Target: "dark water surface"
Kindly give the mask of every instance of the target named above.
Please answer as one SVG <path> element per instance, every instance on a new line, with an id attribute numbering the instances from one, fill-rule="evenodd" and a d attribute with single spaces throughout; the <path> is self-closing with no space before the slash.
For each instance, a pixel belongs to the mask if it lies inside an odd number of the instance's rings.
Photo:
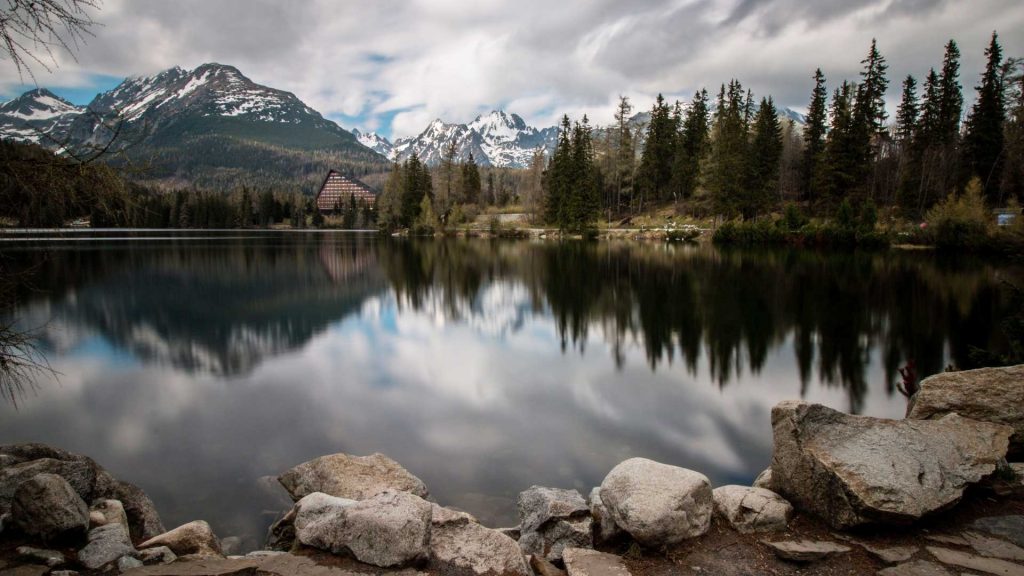
<path id="1" fill-rule="evenodd" d="M 396 241 L 355 233 L 149 232 L 0 237 L 0 254 L 9 268 L 34 267 L 32 287 L 21 290 L 16 314 L 25 326 L 42 326 L 44 348 L 61 377 L 0 406 L 0 443 L 40 441 L 90 455 L 119 477 L 135 482 L 154 498 L 168 528 L 198 517 L 210 521 L 219 536 L 241 535 L 247 548 L 257 548 L 267 525 L 289 504 L 266 478 L 310 458 L 333 452 L 388 454 L 423 479 L 438 502 L 470 511 L 490 526 L 515 524 L 515 496 L 532 484 L 577 488 L 586 495 L 619 460 L 638 455 L 699 470 L 717 485 L 750 481 L 771 459 L 770 407 L 780 400 L 800 397 L 847 411 L 887 417 L 902 417 L 906 402 L 894 389 L 898 367 L 913 358 L 923 375 L 966 362 L 969 346 L 1004 347 L 998 324 L 1009 303 L 1002 281 L 1022 283 L 1022 269 L 969 258 L 944 258 L 929 252 L 834 254 L 781 251 L 722 251 L 713 248 L 656 244 L 456 241 Z"/>

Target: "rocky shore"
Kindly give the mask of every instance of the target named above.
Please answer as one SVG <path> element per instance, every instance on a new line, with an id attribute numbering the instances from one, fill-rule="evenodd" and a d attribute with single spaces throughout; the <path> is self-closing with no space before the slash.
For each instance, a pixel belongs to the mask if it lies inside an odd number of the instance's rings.
<path id="1" fill-rule="evenodd" d="M 432 574 L 458 576 L 610 576 L 678 574 L 821 574 L 936 575 L 973 574 L 1024 575 L 1024 464 L 1012 461 L 1024 455 L 1024 365 L 942 374 L 925 380 L 909 405 L 906 420 L 891 420 L 849 415 L 803 401 L 783 401 L 771 411 L 774 446 L 771 466 L 750 486 L 714 486 L 701 472 L 637 457 L 621 462 L 586 496 L 575 490 L 533 485 L 518 498 L 518 527 L 486 528 L 470 514 L 435 503 L 422 480 L 385 455 L 326 455 L 296 466 L 277 477 L 295 505 L 269 529 L 265 549 L 237 557 L 202 519 L 166 531 L 150 499 L 137 487 L 116 479 L 92 459 L 40 444 L 0 445 L 0 576 L 143 575 L 273 575 Z"/>

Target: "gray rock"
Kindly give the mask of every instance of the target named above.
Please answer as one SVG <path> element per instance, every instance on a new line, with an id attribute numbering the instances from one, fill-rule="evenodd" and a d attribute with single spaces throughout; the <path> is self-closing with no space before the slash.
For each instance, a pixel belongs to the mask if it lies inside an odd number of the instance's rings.
<path id="1" fill-rule="evenodd" d="M 403 491 L 385 491 L 367 500 L 358 502 L 316 493 L 306 496 L 299 502 L 295 520 L 296 536 L 300 543 L 336 553 L 349 552 L 359 561 L 382 567 L 389 567 L 412 563 L 427 557 L 432 515 L 431 504 L 419 497 Z"/>
<path id="2" fill-rule="evenodd" d="M 956 566 L 972 570 L 976 570 L 991 574 L 996 574 L 1006 576 L 1024 576 L 1024 566 L 995 558 L 983 557 L 950 549 L 935 547 L 927 547 L 928 551 L 943 564 Z"/>
<path id="3" fill-rule="evenodd" d="M 589 496 L 589 507 L 595 523 L 594 533 L 598 543 L 603 543 L 610 542 L 622 536 L 625 532 L 619 527 L 615 523 L 603 502 L 600 495 L 600 487 L 594 487 Z"/>
<path id="4" fill-rule="evenodd" d="M 508 536 L 514 540 L 518 541 L 521 536 L 521 529 L 519 525 L 512 527 L 507 527 L 497 528 L 498 531 Z"/>
<path id="5" fill-rule="evenodd" d="M 516 541 L 496 530 L 483 527 L 467 514 L 450 511 L 434 504 L 429 545 L 430 567 L 442 574 L 453 576 L 533 576 L 525 561 Z"/>
<path id="6" fill-rule="evenodd" d="M 540 556 L 550 561 L 561 560 L 561 551 L 567 547 L 579 547 L 588 548 L 593 546 L 592 525 L 590 510 L 581 494 L 575 490 L 533 486 L 520 494 L 518 500 L 518 510 L 520 521 L 521 534 L 518 542 L 523 553 Z"/>
<path id="7" fill-rule="evenodd" d="M 130 540 L 128 533 L 122 525 L 114 523 L 98 527 L 88 531 L 88 544 L 78 552 L 78 561 L 87 568 L 95 570 L 115 561 L 125 555 L 133 556 L 137 553 Z"/>
<path id="8" fill-rule="evenodd" d="M 742 533 L 783 530 L 787 527 L 793 511 L 792 506 L 779 495 L 767 489 L 734 485 L 726 485 L 713 490 L 714 507 L 716 514 L 726 519 L 733 528 Z"/>
<path id="9" fill-rule="evenodd" d="M 986 517 L 975 520 L 970 526 L 974 530 L 998 536 L 1006 539 L 1020 546 L 1024 546 L 1024 515 L 1005 515 L 1007 516 Z"/>
<path id="10" fill-rule="evenodd" d="M 123 506 L 120 501 L 111 499 L 105 499 L 95 502 L 90 508 L 90 523 L 92 527 L 100 526 L 112 523 L 118 523 L 123 525 L 127 531 L 131 529 Z"/>
<path id="11" fill-rule="evenodd" d="M 86 533 L 89 524 L 88 507 L 71 486 L 64 478 L 55 474 L 41 473 L 22 483 L 15 491 L 11 507 L 11 512 L 14 523 L 26 534 L 48 540 L 52 540 L 67 536 L 77 537 Z"/>
<path id="12" fill-rule="evenodd" d="M 632 576 L 620 557 L 614 555 L 587 549 L 569 548 L 564 551 L 564 560 L 568 576 Z"/>
<path id="13" fill-rule="evenodd" d="M 116 565 L 118 572 L 123 572 L 135 568 L 139 568 L 143 566 L 143 562 L 135 558 L 126 555 L 119 558 Z"/>
<path id="14" fill-rule="evenodd" d="M 1024 562 L 1024 549 L 1016 545 L 1003 540 L 990 537 L 974 532 L 965 532 L 964 537 L 971 547 L 979 553 L 984 556 L 999 558 L 1019 562 Z"/>
<path id="15" fill-rule="evenodd" d="M 66 480 L 80 497 L 87 502 L 92 500 L 96 477 L 95 463 L 88 460 L 61 461 L 49 458 L 35 460 L 27 461 L 0 469 L 0 509 L 8 510 L 12 504 L 14 493 L 21 484 L 39 474 L 52 474 L 60 476 Z"/>
<path id="16" fill-rule="evenodd" d="M 165 532 L 166 530 L 152 501 L 140 488 L 128 482 L 117 481 L 102 492 L 98 492 L 95 497 L 114 499 L 122 503 L 129 522 L 130 532 L 136 539 L 148 539 Z"/>
<path id="17" fill-rule="evenodd" d="M 941 565 L 932 562 L 922 560 L 918 560 L 901 564 L 878 571 L 876 576 L 955 576 Z"/>
<path id="18" fill-rule="evenodd" d="M 369 456 L 359 457 L 341 453 L 319 457 L 301 464 L 282 474 L 278 479 L 295 501 L 315 492 L 320 492 L 333 496 L 355 500 L 365 500 L 387 490 L 408 492 L 425 499 L 429 494 L 423 482 L 395 461 L 382 454 L 376 453 Z"/>
<path id="19" fill-rule="evenodd" d="M 64 564 L 66 561 L 64 554 L 55 550 L 41 549 L 28 546 L 21 546 L 16 549 L 16 553 L 24 559 L 30 562 L 40 562 L 52 568 Z"/>
<path id="20" fill-rule="evenodd" d="M 946 509 L 959 501 L 966 487 L 992 473 L 1005 452 L 1012 429 L 1003 425 L 975 421 L 952 414 L 935 421 L 893 420 L 847 415 L 823 406 L 787 400 L 775 406 L 772 412 L 774 450 L 772 463 L 773 481 L 779 493 L 796 507 L 816 514 L 838 530 L 871 523 L 906 524 L 928 513 Z"/>
<path id="21" fill-rule="evenodd" d="M 876 546 L 865 543 L 859 543 L 870 555 L 887 564 L 896 564 L 907 561 L 915 555 L 920 549 L 916 546 L 896 546 L 886 547 Z"/>
<path id="22" fill-rule="evenodd" d="M 920 389 L 912 398 L 907 411 L 907 418 L 921 420 L 937 419 L 949 414 L 956 413 L 963 417 L 981 421 L 1008 425 L 1014 429 L 1009 448 L 1011 453 L 1024 454 L 1024 385 L 1024 365 L 941 373 L 927 378 L 921 382 Z"/>
<path id="23" fill-rule="evenodd" d="M 644 545 L 655 546 L 674 544 L 706 533 L 710 526 L 713 508 L 711 483 L 705 476 L 697 472 L 640 458 L 634 458 L 618 464 L 606 477 L 601 485 L 601 497 L 615 523 Z"/>
<path id="24" fill-rule="evenodd" d="M 190 522 L 147 540 L 139 545 L 140 549 L 165 546 L 179 556 L 190 555 L 221 557 L 222 555 L 219 541 L 206 521 L 198 520 Z"/>
<path id="25" fill-rule="evenodd" d="M 285 515 L 278 519 L 269 527 L 264 547 L 268 550 L 286 552 L 292 549 L 296 538 L 294 522 L 296 513 L 297 503 L 296 506 L 289 510 Z M 314 495 L 310 494 L 307 498 Z"/>
<path id="26" fill-rule="evenodd" d="M 775 542 L 761 541 L 766 545 L 780 558 L 797 562 L 811 562 L 833 555 L 847 553 L 851 551 L 850 547 L 826 541 L 817 541 L 802 540 L 798 541 L 781 541 Z"/>
<path id="27" fill-rule="evenodd" d="M 768 490 L 775 491 L 773 484 L 773 476 L 772 469 L 769 467 L 763 471 L 757 476 L 752 484 L 753 487 L 758 488 L 763 488 Z"/>
<path id="28" fill-rule="evenodd" d="M 177 555 L 169 548 L 165 546 L 160 546 L 156 547 L 138 550 L 138 557 L 145 565 L 164 564 L 169 564 L 173 562 L 177 559 Z"/>

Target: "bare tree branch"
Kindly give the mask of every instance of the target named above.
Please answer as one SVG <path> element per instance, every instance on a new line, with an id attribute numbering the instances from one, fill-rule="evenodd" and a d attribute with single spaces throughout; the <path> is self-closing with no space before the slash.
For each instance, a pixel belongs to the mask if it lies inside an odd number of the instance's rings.
<path id="1" fill-rule="evenodd" d="M 102 0 L 5 0 L 6 6 L 0 8 L 0 41 L 4 54 L 12 60 L 22 80 L 26 74 L 35 82 L 32 66 L 39 66 L 49 72 L 57 65 L 55 51 L 65 51 L 74 58 L 75 52 L 88 36 L 92 35 L 91 28 L 96 25 L 89 11 L 99 9 Z"/>

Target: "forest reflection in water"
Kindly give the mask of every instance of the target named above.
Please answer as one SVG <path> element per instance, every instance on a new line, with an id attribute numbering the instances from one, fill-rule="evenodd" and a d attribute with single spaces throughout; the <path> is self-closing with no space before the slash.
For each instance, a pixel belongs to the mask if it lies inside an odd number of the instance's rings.
<path id="1" fill-rule="evenodd" d="M 183 233 L 158 236 L 143 232 L 1 243 L 0 252 L 13 269 L 32 269 L 33 282 L 19 292 L 15 314 L 24 326 L 40 326 L 43 345 L 63 377 L 60 383 L 44 383 L 16 409 L 0 404 L 0 442 L 41 441 L 85 453 L 147 490 L 170 525 L 202 517 L 222 535 L 241 535 L 252 548 L 282 503 L 261 480 L 306 459 L 330 452 L 386 453 L 423 478 L 440 502 L 469 510 L 490 525 L 513 523 L 515 494 L 534 483 L 588 490 L 620 459 L 640 455 L 701 470 L 716 484 L 750 481 L 771 457 L 769 407 L 781 399 L 802 397 L 853 412 L 899 417 L 905 401 L 894 389 L 898 367 L 913 358 L 921 376 L 968 363 L 970 346 L 1000 350 L 1007 346 L 998 325 L 1010 304 L 1003 280 L 1024 284 L 1020 267 L 963 257 L 945 257 L 929 252 L 841 253 L 718 250 L 712 247 L 618 242 L 512 242 L 473 240 L 399 240 L 344 233 Z"/>

